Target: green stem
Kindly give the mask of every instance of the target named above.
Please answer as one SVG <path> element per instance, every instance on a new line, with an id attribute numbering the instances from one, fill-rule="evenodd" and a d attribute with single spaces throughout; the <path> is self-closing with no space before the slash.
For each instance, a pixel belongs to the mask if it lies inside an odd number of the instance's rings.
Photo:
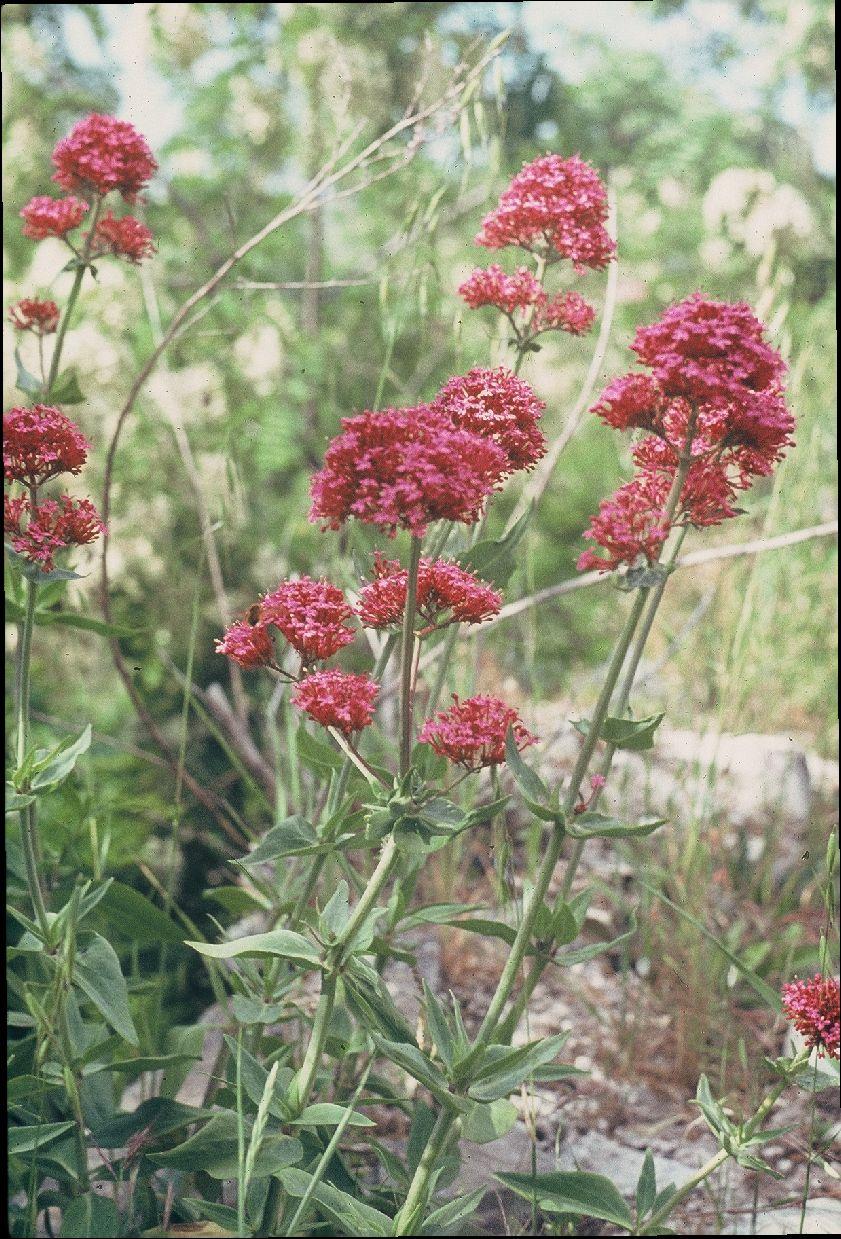
<path id="1" fill-rule="evenodd" d="M 37 594 L 37 587 L 34 581 L 26 578 L 26 603 L 24 619 L 19 629 L 16 675 L 17 698 L 16 705 L 16 753 L 18 769 L 25 760 L 29 738 L 31 653 Z M 38 842 L 36 808 L 34 803 L 20 809 L 21 834 L 28 888 L 33 909 L 39 928 L 46 939 L 49 932 L 47 908 L 39 874 L 39 846 Z"/>
<path id="2" fill-rule="evenodd" d="M 405 775 L 410 768 L 413 737 L 413 708 L 412 673 L 415 639 L 415 623 L 418 575 L 422 544 L 422 539 L 412 535 L 407 578 L 407 590 L 402 629 L 401 662 L 401 716 L 400 771 L 401 776 Z"/>
<path id="3" fill-rule="evenodd" d="M 397 861 L 399 854 L 393 834 L 387 839 L 382 849 L 379 861 L 351 915 L 339 935 L 333 949 L 337 958 L 341 958 L 343 946 L 349 943 L 375 904 Z"/>
<path id="4" fill-rule="evenodd" d="M 88 234 L 75 274 L 74 279 L 65 309 L 60 322 L 44 392 L 45 398 L 49 396 L 56 379 L 66 335 L 89 261 L 96 227 L 102 204 L 102 198 L 98 196 L 95 201 Z"/>
<path id="5" fill-rule="evenodd" d="M 404 1203 L 394 1219 L 393 1235 L 397 1236 L 412 1235 L 421 1221 L 427 1203 L 428 1187 L 431 1176 L 438 1167 L 451 1133 L 457 1134 L 462 1121 L 450 1109 L 442 1109 L 438 1116 L 410 1186 Z"/>
<path id="6" fill-rule="evenodd" d="M 586 744 L 579 754 L 563 808 L 567 814 L 572 812 L 578 800 L 580 785 L 585 775 L 615 689 L 621 674 L 622 681 L 618 706 L 620 715 L 626 709 L 640 661 L 669 578 L 675 566 L 687 528 L 682 527 L 675 538 L 668 557 L 663 563 L 664 574 L 650 597 L 646 590 L 639 590 L 624 630 L 614 651 L 590 727 L 589 741 L 595 739 L 592 744 Z M 694 409 L 688 423 L 687 434 L 665 508 L 666 521 L 670 523 L 676 514 L 684 484 L 692 461 L 691 452 L 698 412 Z M 516 1000 L 500 1028 L 500 1034 L 506 1041 L 510 1039 L 546 965 L 546 960 L 536 957 Z M 569 859 L 563 885 L 555 906 L 567 900 L 584 851 L 584 841 L 578 841 Z M 606 777 L 616 748 L 609 744 L 600 772 Z"/>
<path id="7" fill-rule="evenodd" d="M 304 1059 L 296 1080 L 290 1088 L 290 1100 L 299 1114 L 306 1107 L 314 1082 L 327 1034 L 336 996 L 337 976 L 326 973 L 323 978 L 321 993 L 313 1024 L 311 1035 Z"/>

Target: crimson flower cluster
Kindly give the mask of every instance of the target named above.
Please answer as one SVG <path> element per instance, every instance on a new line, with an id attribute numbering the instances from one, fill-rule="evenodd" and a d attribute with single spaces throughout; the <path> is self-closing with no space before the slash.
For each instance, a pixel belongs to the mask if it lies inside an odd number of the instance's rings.
<path id="1" fill-rule="evenodd" d="M 757 477 L 769 475 L 793 442 L 794 419 L 786 406 L 783 385 L 785 365 L 778 353 L 765 342 L 763 327 L 748 305 L 716 302 L 697 294 L 669 308 L 655 324 L 638 329 L 631 348 L 651 373 L 631 373 L 612 381 L 591 410 L 614 429 L 644 431 L 632 452 L 637 473 L 601 506 L 584 536 L 597 543 L 606 556 L 586 550 L 578 560 L 578 568 L 605 571 L 657 559 L 673 524 L 711 526 L 738 514 L 738 492 L 749 488 Z M 688 470 L 671 520 L 665 509 L 684 453 Z"/>
<path id="2" fill-rule="evenodd" d="M 427 626 L 427 632 L 455 623 L 478 624 L 498 613 L 502 604 L 502 596 L 475 575 L 452 561 L 421 559 L 418 572 L 416 605 L 419 620 Z M 408 573 L 398 560 L 388 560 L 379 551 L 375 555 L 374 579 L 360 591 L 356 612 L 365 626 L 377 629 L 399 627 L 403 619 L 407 595 Z"/>
<path id="3" fill-rule="evenodd" d="M 371 724 L 373 720 L 373 710 L 379 689 L 375 681 L 367 674 L 356 674 L 334 669 L 313 672 L 298 684 L 292 696 L 293 703 L 315 721 L 327 728 L 335 728 L 348 737 Z"/>
<path id="4" fill-rule="evenodd" d="M 24 298 L 9 307 L 9 318 L 14 328 L 19 331 L 31 331 L 37 336 L 45 336 L 56 332 L 60 316 L 58 307 L 54 301 L 35 298 Z"/>
<path id="5" fill-rule="evenodd" d="M 341 590 L 325 579 L 316 580 L 306 577 L 283 581 L 273 593 L 267 595 L 251 609 L 248 616 L 233 623 L 216 645 L 217 651 L 248 669 L 264 666 L 276 666 L 271 630 L 276 629 L 299 654 L 304 665 L 328 659 L 354 639 L 354 632 L 345 623 L 353 614 Z"/>
<path id="6" fill-rule="evenodd" d="M 436 753 L 471 772 L 504 762 L 506 738 L 511 727 L 519 751 L 536 742 L 536 738 L 525 727 L 516 710 L 493 696 L 479 695 L 462 701 L 454 693 L 453 705 L 425 722 L 419 737 L 422 743 L 428 743 Z"/>
<path id="7" fill-rule="evenodd" d="M 795 981 L 783 986 L 782 993 L 783 1010 L 798 1032 L 804 1037 L 808 1049 L 817 1049 L 819 1058 L 825 1055 L 838 1059 L 841 1054 L 841 1020 L 839 979 L 816 974 L 812 979 Z"/>
<path id="8" fill-rule="evenodd" d="M 52 237 L 62 239 L 78 257 L 81 251 L 69 237 L 82 223 L 92 203 L 99 203 L 111 192 L 119 193 L 125 201 L 133 204 L 156 170 L 157 165 L 145 139 L 131 124 L 106 115 L 92 114 L 81 121 L 57 144 L 51 156 L 55 171 L 53 179 L 68 195 L 58 200 L 46 195 L 35 196 L 21 211 L 24 235 L 37 241 Z M 131 214 L 116 218 L 109 209 L 85 238 L 87 260 L 110 254 L 136 264 L 155 252 L 150 230 Z"/>
<path id="9" fill-rule="evenodd" d="M 532 466 L 546 450 L 537 422 L 544 407 L 530 387 L 507 370 L 474 370 L 449 382 L 429 405 L 367 413 L 343 419 L 341 433 L 328 445 L 323 468 L 313 477 L 311 520 L 324 520 L 326 528 L 337 529 L 351 517 L 382 528 L 392 537 L 401 528 L 421 538 L 432 521 L 443 519 L 472 525 L 479 519 L 488 497 L 512 471 Z"/>
<path id="10" fill-rule="evenodd" d="M 77 426 L 53 406 L 37 405 L 29 408 L 15 407 L 3 415 L 4 476 L 7 481 L 25 484 L 29 495 L 4 495 L 4 531 L 9 534 L 12 549 L 44 572 L 53 571 L 55 554 L 74 546 L 92 543 L 104 530 L 104 526 L 91 500 L 62 495 L 57 499 L 38 500 L 37 492 L 40 485 L 64 472 L 78 474 L 86 461 L 89 445 Z"/>
<path id="11" fill-rule="evenodd" d="M 516 245 L 535 255 L 544 266 L 567 258 L 578 275 L 588 269 L 603 269 L 615 255 L 615 246 L 604 225 L 608 214 L 607 195 L 597 171 L 577 156 L 566 158 L 551 153 L 525 165 L 503 193 L 497 206 L 485 217 L 476 243 L 494 250 Z M 457 291 L 471 308 L 492 306 L 500 310 L 510 322 L 518 349 L 524 349 L 545 331 L 562 330 L 576 336 L 587 333 L 595 322 L 595 310 L 577 291 L 548 296 L 541 279 L 522 265 L 510 276 L 497 263 L 485 269 L 477 268 Z"/>

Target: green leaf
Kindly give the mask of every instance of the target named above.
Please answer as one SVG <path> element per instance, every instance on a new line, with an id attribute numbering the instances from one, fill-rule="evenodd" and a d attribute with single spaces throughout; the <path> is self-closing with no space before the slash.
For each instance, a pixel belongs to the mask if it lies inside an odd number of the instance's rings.
<path id="1" fill-rule="evenodd" d="M 26 394 L 31 396 L 40 395 L 42 391 L 42 385 L 40 381 L 26 369 L 20 355 L 20 350 L 19 346 L 15 348 L 14 355 L 16 366 L 16 387 Z"/>
<path id="2" fill-rule="evenodd" d="M 608 717 L 604 722 L 600 735 L 601 739 L 611 744 L 616 748 L 632 751 L 643 751 L 652 748 L 654 743 L 654 734 L 665 716 L 663 712 L 643 719 L 637 720 Z M 577 720 L 572 725 L 583 735 L 588 735 L 590 727 L 589 720 Z"/>
<path id="3" fill-rule="evenodd" d="M 236 1178 L 238 1169 L 238 1115 L 228 1110 L 215 1115 L 196 1133 L 179 1145 L 165 1152 L 149 1155 L 149 1159 L 157 1165 L 184 1171 L 202 1170 L 217 1179 Z M 270 1136 L 265 1138 L 255 1163 L 254 1176 L 259 1178 L 273 1174 L 278 1169 L 294 1164 L 303 1157 L 303 1149 L 297 1138 L 284 1136 Z"/>
<path id="4" fill-rule="evenodd" d="M 450 1229 L 470 1215 L 476 1210 L 487 1190 L 484 1186 L 472 1192 L 455 1198 L 430 1213 L 420 1230 L 422 1235 L 436 1236 L 448 1234 Z"/>
<path id="5" fill-rule="evenodd" d="M 69 627 L 92 632 L 103 636 L 136 637 L 143 632 L 143 627 L 138 625 L 117 624 L 107 623 L 93 617 L 72 612 L 57 610 L 47 610 L 38 608 L 35 613 L 35 624 L 41 626 L 58 626 Z M 77 574 L 71 574 L 67 579 L 71 579 Z"/>
<path id="6" fill-rule="evenodd" d="M 534 1176 L 514 1173 L 500 1173 L 493 1176 L 517 1194 L 530 1201 L 536 1200 L 538 1207 L 545 1212 L 567 1214 L 603 1220 L 631 1231 L 634 1225 L 630 1209 L 614 1185 L 605 1176 L 584 1172 L 562 1172 L 558 1171 Z"/>
<path id="7" fill-rule="evenodd" d="M 120 1233 L 120 1217 L 114 1201 L 90 1191 L 70 1202 L 64 1209 L 59 1234 L 61 1239 L 107 1239 Z"/>
<path id="8" fill-rule="evenodd" d="M 638 1219 L 642 1219 L 650 1213 L 657 1195 L 656 1182 L 656 1172 L 653 1157 L 651 1150 L 647 1148 L 636 1188 L 636 1205 Z"/>
<path id="9" fill-rule="evenodd" d="M 58 375 L 54 381 L 50 393 L 50 398 L 58 404 L 76 404 L 84 402 L 85 397 L 80 387 L 76 371 L 68 370 Z"/>
<path id="10" fill-rule="evenodd" d="M 392 1232 L 392 1221 L 387 1215 L 353 1196 L 325 1182 L 320 1182 L 314 1189 L 312 1198 L 334 1219 L 345 1235 L 388 1237 Z M 279 1172 L 276 1176 L 290 1197 L 302 1198 L 308 1191 L 312 1176 L 303 1171 L 286 1169 Z"/>
<path id="11" fill-rule="evenodd" d="M 120 944 L 135 944 L 140 947 L 155 946 L 164 943 L 183 946 L 183 931 L 166 914 L 145 895 L 120 881 L 113 880 L 94 912 L 90 913 L 90 924 Z"/>
<path id="12" fill-rule="evenodd" d="M 311 824 L 299 815 L 292 815 L 271 828 L 257 845 L 252 852 L 240 859 L 239 863 L 248 866 L 271 862 L 283 856 L 304 854 L 317 850 L 321 844 Z"/>
<path id="13" fill-rule="evenodd" d="M 466 552 L 458 557 L 457 563 L 499 588 L 505 586 L 518 563 L 513 553 L 525 532 L 534 510 L 533 502 L 510 530 L 499 539 L 482 541 Z"/>
<path id="14" fill-rule="evenodd" d="M 839 1064 L 831 1059 L 825 1059 L 792 1077 L 792 1082 L 799 1088 L 805 1091 L 817 1093 L 830 1088 L 839 1089 Z"/>
<path id="15" fill-rule="evenodd" d="M 349 894 L 348 885 L 345 880 L 341 880 L 319 916 L 319 929 L 325 940 L 335 940 L 341 932 L 349 918 Z"/>
<path id="16" fill-rule="evenodd" d="M 43 1124 L 32 1126 L 15 1126 L 9 1127 L 7 1149 L 10 1156 L 28 1153 L 44 1147 L 73 1129 L 74 1122 L 58 1122 L 50 1124 Z"/>
<path id="17" fill-rule="evenodd" d="M 513 1127 L 517 1121 L 518 1113 L 516 1106 L 507 1099 L 500 1098 L 488 1103 L 476 1103 L 463 1119 L 462 1136 L 466 1141 L 477 1144 L 489 1143 L 506 1135 Z"/>
<path id="18" fill-rule="evenodd" d="M 107 1239 L 120 1233 L 120 1217 L 114 1201 L 90 1191 L 70 1202 L 64 1209 L 59 1234 L 61 1239 Z"/>
<path id="19" fill-rule="evenodd" d="M 434 1063 L 414 1045 L 406 1042 L 399 1043 L 388 1040 L 376 1032 L 370 1033 L 379 1052 L 426 1087 L 441 1104 L 451 1109 L 465 1109 L 468 1105 L 463 1100 L 455 1097 L 448 1090 L 446 1078 Z"/>
<path id="20" fill-rule="evenodd" d="M 506 734 L 505 755 L 506 763 L 518 787 L 530 808 L 539 816 L 548 815 L 548 820 L 553 820 L 557 817 L 563 818 L 563 815 L 550 804 L 550 794 L 549 789 L 537 773 L 523 759 L 518 748 L 513 727 L 509 726 Z"/>
<path id="21" fill-rule="evenodd" d="M 35 762 L 34 775 L 31 783 L 32 789 L 42 791 L 56 786 L 71 773 L 78 759 L 90 746 L 92 734 L 89 723 L 79 737 L 74 741 L 64 741 L 54 749 L 43 759 Z"/>
<path id="22" fill-rule="evenodd" d="M 561 1033 L 515 1048 L 496 1045 L 489 1046 L 477 1069 L 472 1072 L 472 1081 L 468 1091 L 471 1098 L 478 1101 L 492 1101 L 509 1096 L 526 1079 L 538 1068 L 550 1063 L 561 1050 L 568 1037 L 568 1033 Z"/>
<path id="23" fill-rule="evenodd" d="M 213 1112 L 207 1109 L 194 1108 L 164 1097 L 156 1097 L 140 1103 L 136 1110 L 125 1114 L 115 1114 L 105 1119 L 91 1122 L 91 1133 L 96 1143 L 101 1147 L 107 1149 L 123 1147 L 132 1137 L 149 1128 L 149 1140 L 158 1140 L 171 1132 L 211 1117 Z"/>
<path id="24" fill-rule="evenodd" d="M 90 943 L 83 952 L 78 953 L 74 962 L 73 980 L 120 1036 L 133 1046 L 138 1046 L 138 1038 L 129 1009 L 127 986 L 120 967 L 118 956 L 109 942 L 98 934 L 94 934 Z"/>
<path id="25" fill-rule="evenodd" d="M 35 802 L 37 796 L 30 794 L 21 794 L 16 791 L 12 785 L 6 784 L 5 810 L 6 814 L 15 813 L 31 804 Z"/>
<path id="26" fill-rule="evenodd" d="M 414 1044 L 414 1032 L 396 1006 L 387 988 L 377 973 L 366 965 L 357 957 L 350 960 L 348 973 L 344 979 L 346 1002 L 361 1025 L 369 1030 L 376 1029 L 389 1039 Z"/>
<path id="27" fill-rule="evenodd" d="M 277 929 L 262 934 L 250 935 L 228 942 L 217 944 L 189 941 L 185 943 L 201 954 L 215 959 L 246 958 L 283 958 L 305 963 L 313 967 L 320 967 L 322 962 L 315 946 L 300 934 L 287 930 Z"/>
<path id="28" fill-rule="evenodd" d="M 342 1106 L 330 1103 L 316 1103 L 307 1106 L 299 1118 L 292 1120 L 291 1125 L 308 1126 L 336 1126 L 345 1119 L 348 1109 Z M 360 1127 L 374 1127 L 377 1123 L 357 1111 L 351 1111 L 350 1117 L 347 1121 L 348 1125 Z"/>
<path id="29" fill-rule="evenodd" d="M 337 771 L 341 769 L 344 763 L 344 756 L 333 747 L 313 737 L 303 723 L 298 727 L 296 742 L 298 756 L 303 764 L 316 773 L 323 775 L 332 771 Z"/>
<path id="30" fill-rule="evenodd" d="M 484 905 L 477 904 L 443 903 L 428 906 L 424 908 L 417 909 L 400 921 L 401 931 L 408 931 L 417 927 L 422 924 L 449 924 L 454 917 L 482 910 Z"/>
<path id="31" fill-rule="evenodd" d="M 423 988 L 427 1028 L 440 1058 L 448 1070 L 452 1067 L 454 1059 L 454 1041 L 446 1014 L 425 980 L 423 980 Z"/>
<path id="32" fill-rule="evenodd" d="M 570 819 L 567 825 L 567 833 L 574 839 L 643 837 L 648 835 L 661 826 L 666 824 L 666 819 L 661 819 L 635 824 L 629 824 L 596 812 L 586 812 Z"/>

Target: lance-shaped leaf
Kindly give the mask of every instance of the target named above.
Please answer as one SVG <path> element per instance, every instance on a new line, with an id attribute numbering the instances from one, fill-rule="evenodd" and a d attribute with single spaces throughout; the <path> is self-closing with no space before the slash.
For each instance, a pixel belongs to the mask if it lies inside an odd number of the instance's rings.
<path id="1" fill-rule="evenodd" d="M 554 802 L 548 787 L 534 769 L 525 762 L 518 748 L 513 727 L 509 726 L 506 736 L 506 763 L 519 789 L 528 808 L 540 819 L 562 823 L 564 819 L 564 815 L 558 804 Z"/>
<path id="2" fill-rule="evenodd" d="M 319 1182 L 312 1191 L 312 1197 L 322 1209 L 326 1211 L 341 1229 L 342 1233 L 354 1236 L 389 1236 L 392 1232 L 392 1221 L 388 1216 L 370 1205 L 326 1182 Z M 293 1169 L 282 1169 L 276 1175 L 288 1195 L 297 1198 L 304 1197 L 310 1189 L 312 1176 L 304 1171 Z"/>
<path id="3" fill-rule="evenodd" d="M 601 730 L 600 738 L 617 748 L 632 751 L 643 751 L 653 747 L 655 732 L 665 716 L 663 712 L 643 719 L 636 720 L 610 717 L 606 718 Z M 572 725 L 583 735 L 589 735 L 590 723 L 587 719 L 574 721 Z"/>
<path id="4" fill-rule="evenodd" d="M 232 941 L 218 944 L 190 941 L 185 944 L 206 956 L 217 959 L 246 958 L 283 958 L 318 968 L 323 965 L 315 946 L 300 934 L 285 929 L 277 929 L 262 934 L 248 935 Z"/>
<path id="5" fill-rule="evenodd" d="M 491 1101 L 508 1096 L 538 1068 L 550 1063 L 560 1051 L 568 1037 L 568 1033 L 562 1033 L 516 1048 L 494 1045 L 488 1047 L 478 1067 L 472 1074 L 472 1081 L 468 1090 L 471 1098 L 478 1101 Z"/>
<path id="6" fill-rule="evenodd" d="M 557 1172 L 535 1175 L 503 1173 L 494 1176 L 517 1194 L 529 1200 L 536 1200 L 537 1206 L 544 1212 L 575 1215 L 602 1220 L 630 1231 L 635 1227 L 631 1210 L 613 1184 L 605 1176 L 584 1172 Z"/>
<path id="7" fill-rule="evenodd" d="M 473 547 L 458 557 L 458 564 L 499 588 L 505 586 L 517 565 L 516 559 L 513 553 L 525 533 L 534 509 L 533 501 L 529 507 L 507 533 L 498 539 L 480 541 Z"/>
<path id="8" fill-rule="evenodd" d="M 595 838 L 626 838 L 645 837 L 666 823 L 666 819 L 658 819 L 646 822 L 632 824 L 623 822 L 612 817 L 595 812 L 586 812 L 570 819 L 567 825 L 567 832 L 572 838 L 584 840 Z"/>
<path id="9" fill-rule="evenodd" d="M 636 918 L 632 910 L 629 916 L 629 924 L 627 930 L 613 939 L 605 942 L 595 943 L 555 956 L 554 962 L 560 967 L 567 967 L 576 963 L 585 962 L 615 948 L 624 941 L 630 938 L 636 933 L 637 927 Z"/>
<path id="10" fill-rule="evenodd" d="M 345 1117 L 348 1113 L 348 1108 L 331 1103 L 314 1103 L 306 1107 L 298 1119 L 291 1120 L 291 1125 L 308 1126 L 337 1126 L 344 1121 L 349 1126 L 366 1127 L 373 1127 L 377 1124 L 365 1115 L 355 1111 L 350 1111 L 349 1117 Z"/>
<path id="11" fill-rule="evenodd" d="M 33 768 L 33 775 L 31 785 L 33 791 L 42 791 L 55 787 L 71 773 L 78 759 L 90 746 L 92 734 L 89 724 L 76 740 L 68 738 L 35 762 Z"/>
<path id="12" fill-rule="evenodd" d="M 451 1109 L 466 1110 L 469 1104 L 465 1099 L 456 1097 L 449 1092 L 446 1078 L 437 1066 L 416 1046 L 407 1042 L 399 1043 L 391 1041 L 372 1031 L 371 1035 L 379 1052 L 426 1087 L 441 1104 Z"/>
<path id="13" fill-rule="evenodd" d="M 317 851 L 320 845 L 319 839 L 312 825 L 300 815 L 293 815 L 286 818 L 268 831 L 252 852 L 240 859 L 239 864 L 250 866 L 269 862 L 288 855 L 301 855 Z"/>
<path id="14" fill-rule="evenodd" d="M 483 1144 L 492 1142 L 508 1134 L 517 1121 L 518 1113 L 516 1106 L 507 1099 L 502 1098 L 489 1102 L 476 1102 L 463 1120 L 462 1137 L 470 1143 Z"/>
<path id="15" fill-rule="evenodd" d="M 75 956 L 73 974 L 73 982 L 97 1008 L 111 1026 L 131 1045 L 138 1046 L 138 1038 L 129 1009 L 127 986 L 120 967 L 118 956 L 109 942 L 98 934 L 93 934 L 90 944 Z"/>
<path id="16" fill-rule="evenodd" d="M 438 1236 L 453 1233 L 452 1229 L 465 1218 L 474 1213 L 486 1193 L 486 1188 L 482 1187 L 470 1193 L 455 1198 L 431 1212 L 421 1228 L 421 1235 Z"/>

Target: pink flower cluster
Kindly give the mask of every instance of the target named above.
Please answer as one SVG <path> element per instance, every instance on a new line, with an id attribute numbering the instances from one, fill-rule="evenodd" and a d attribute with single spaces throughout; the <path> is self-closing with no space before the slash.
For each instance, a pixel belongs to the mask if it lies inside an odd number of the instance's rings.
<path id="1" fill-rule="evenodd" d="M 300 656 L 304 665 L 327 659 L 354 640 L 354 632 L 345 623 L 353 614 L 341 590 L 325 579 L 315 580 L 305 576 L 294 580 L 283 581 L 273 593 L 267 595 L 250 609 L 248 616 L 233 623 L 216 644 L 217 651 L 248 669 L 276 665 L 271 629 L 277 629 Z"/>
<path id="2" fill-rule="evenodd" d="M 532 467 L 545 454 L 546 442 L 538 424 L 545 406 L 537 397 L 530 385 L 503 367 L 488 369 L 478 367 L 447 382 L 432 402 L 432 409 L 445 417 L 459 429 L 495 444 L 505 453 L 504 474 Z"/>
<path id="3" fill-rule="evenodd" d="M 56 332 L 60 316 L 58 307 L 54 301 L 35 298 L 24 298 L 9 307 L 9 318 L 16 331 L 31 331 L 38 336 L 45 336 Z"/>
<path id="4" fill-rule="evenodd" d="M 91 242 L 91 257 L 94 258 L 109 254 L 116 257 L 122 257 L 136 265 L 145 259 L 153 256 L 156 250 L 150 229 L 130 215 L 115 219 L 112 212 L 107 211 L 95 226 Z"/>
<path id="5" fill-rule="evenodd" d="M 796 1029 L 805 1039 L 807 1049 L 817 1049 L 820 1058 L 826 1054 L 837 1059 L 841 1056 L 841 1020 L 839 979 L 816 974 L 812 979 L 795 981 L 783 986 L 782 993 L 783 1010 Z"/>
<path id="6" fill-rule="evenodd" d="M 461 701 L 454 693 L 453 704 L 448 710 L 438 712 L 435 717 L 426 721 L 420 733 L 420 742 L 428 744 L 440 755 L 472 772 L 504 762 L 506 737 L 510 726 L 520 750 L 536 742 L 536 738 L 525 728 L 516 710 L 493 696 L 479 695 Z"/>
<path id="7" fill-rule="evenodd" d="M 54 555 L 74 545 L 84 545 L 95 541 L 106 529 L 91 500 L 62 495 L 58 500 L 48 499 L 34 505 L 25 497 L 11 498 L 4 496 L 4 531 L 11 535 L 10 540 L 13 549 L 46 573 L 54 569 Z"/>
<path id="8" fill-rule="evenodd" d="M 131 124 L 106 115 L 91 114 L 75 126 L 69 135 L 58 143 L 51 156 L 56 171 L 52 179 L 67 192 L 77 191 L 87 195 L 104 195 L 117 190 L 126 201 L 133 202 L 158 168 L 145 139 Z"/>
<path id="9" fill-rule="evenodd" d="M 476 242 L 493 250 L 515 245 L 535 253 L 544 265 L 568 258 L 578 274 L 586 268 L 603 269 L 615 255 L 615 247 L 604 225 L 608 211 L 606 192 L 597 171 L 578 157 L 566 158 L 551 153 L 524 166 L 503 193 L 496 208 L 486 216 Z M 509 319 L 521 352 L 545 331 L 562 330 L 574 335 L 586 334 L 595 322 L 595 309 L 577 292 L 559 293 L 550 299 L 541 280 L 523 266 L 510 276 L 496 263 L 485 269 L 477 268 L 458 290 L 470 308 L 494 306 Z"/>
<path id="10" fill-rule="evenodd" d="M 51 237 L 65 239 L 68 233 L 79 227 L 89 209 L 88 204 L 73 196 L 58 200 L 45 195 L 34 197 L 19 213 L 24 220 L 23 235 L 33 240 L 38 241 Z"/>
<path id="11" fill-rule="evenodd" d="M 422 559 L 419 566 L 417 586 L 417 616 L 429 631 L 454 623 L 480 623 L 499 612 L 502 602 L 501 595 L 473 574 L 452 561 Z M 360 591 L 357 613 L 365 626 L 378 629 L 399 626 L 402 622 L 406 602 L 408 573 L 397 560 L 388 560 L 379 553 L 375 553 L 374 579 Z"/>
<path id="12" fill-rule="evenodd" d="M 30 407 L 14 407 L 3 414 L 3 449 L 4 475 L 7 480 L 22 482 L 30 487 L 36 486 L 63 472 L 78 474 L 85 463 L 90 445 L 74 423 L 56 407 L 38 404 Z"/>
<path id="13" fill-rule="evenodd" d="M 738 514 L 737 493 L 750 487 L 756 477 L 769 475 L 792 442 L 794 419 L 786 406 L 782 385 L 785 367 L 781 357 L 764 340 L 763 327 L 747 305 L 715 302 L 696 294 L 667 310 L 657 323 L 638 330 L 631 348 L 652 372 L 623 375 L 608 385 L 592 411 L 617 430 L 641 430 L 647 433 L 632 449 L 637 475 L 611 499 L 605 500 L 586 535 L 608 553 L 606 559 L 590 550 L 581 555 L 578 566 L 606 571 L 644 559 L 654 562 L 674 522 L 708 527 Z M 688 469 L 671 523 L 666 517 L 665 506 L 683 455 L 687 455 Z"/>
<path id="14" fill-rule="evenodd" d="M 348 737 L 370 725 L 373 719 L 373 709 L 379 689 L 375 681 L 365 674 L 355 674 L 333 669 L 313 672 L 299 683 L 292 697 L 293 703 L 315 721 L 327 728 L 335 728 Z"/>
<path id="15" fill-rule="evenodd" d="M 73 191 L 88 199 L 99 201 L 112 192 L 119 192 L 125 201 L 134 202 L 139 192 L 147 185 L 157 166 L 146 141 L 131 124 L 109 116 L 93 114 L 77 123 L 69 135 L 59 142 L 52 153 L 52 161 L 56 171 L 53 178 L 69 195 L 61 200 L 42 195 L 34 198 L 19 212 L 24 220 L 23 234 L 36 241 L 52 237 L 62 239 L 78 254 L 68 235 L 79 227 L 89 209 L 89 203 L 75 196 Z M 87 236 L 83 260 L 109 255 L 124 258 L 136 264 L 155 253 L 150 230 L 130 214 L 117 218 L 108 210 Z"/>
<path id="16" fill-rule="evenodd" d="M 498 204 L 484 219 L 477 243 L 493 250 L 516 245 L 553 258 L 557 257 L 569 259 L 577 269 L 603 269 L 614 255 L 614 245 L 604 226 L 608 211 L 606 192 L 598 172 L 578 156 L 564 158 L 557 154 L 548 154 L 525 165 L 502 195 Z"/>

